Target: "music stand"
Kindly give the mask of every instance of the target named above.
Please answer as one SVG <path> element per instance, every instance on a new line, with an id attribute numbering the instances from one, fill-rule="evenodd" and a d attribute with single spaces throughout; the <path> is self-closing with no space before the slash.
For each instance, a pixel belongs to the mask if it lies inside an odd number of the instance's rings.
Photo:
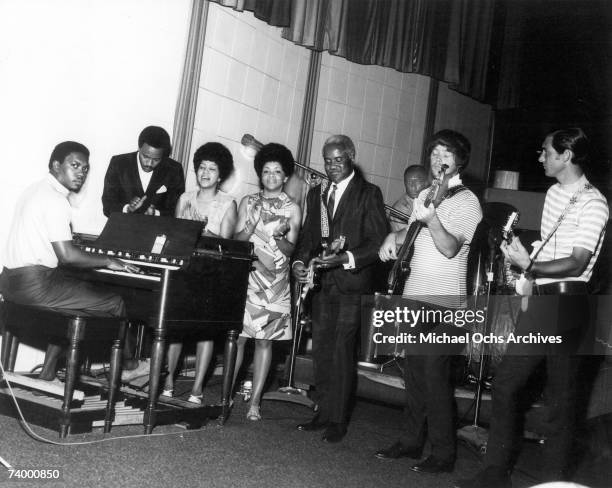
<path id="1" fill-rule="evenodd" d="M 315 402 L 308 397 L 305 390 L 298 388 L 294 385 L 294 377 L 295 363 L 304 326 L 304 321 L 301 316 L 303 301 L 301 293 L 299 289 L 295 294 L 296 300 L 293 308 L 292 319 L 294 334 L 292 341 L 292 346 L 289 358 L 289 375 L 287 381 L 287 386 L 279 388 L 277 391 L 264 393 L 262 400 L 284 401 L 298 404 L 315 410 L 317 406 Z"/>

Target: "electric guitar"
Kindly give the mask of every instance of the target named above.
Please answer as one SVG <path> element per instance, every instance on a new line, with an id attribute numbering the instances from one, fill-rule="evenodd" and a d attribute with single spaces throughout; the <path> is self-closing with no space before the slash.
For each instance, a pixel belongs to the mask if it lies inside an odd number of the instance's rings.
<path id="1" fill-rule="evenodd" d="M 534 280 L 528 273 L 522 272 L 518 277 L 518 278 L 513 275 L 510 264 L 506 261 L 504 268 L 507 284 L 514 280 L 514 287 L 517 294 L 523 296 L 532 296 Z M 504 241 L 509 245 L 515 237 L 513 230 L 519 220 L 519 212 L 512 212 L 508 218 L 507 222 L 502 230 L 502 236 Z"/>
<path id="2" fill-rule="evenodd" d="M 304 300 L 310 291 L 317 288 L 319 285 L 319 265 L 314 262 L 312 258 L 308 267 L 308 282 L 303 284 L 301 291 L 301 299 Z M 343 250 L 347 238 L 343 235 L 340 235 L 339 237 L 333 240 L 331 244 L 328 245 L 324 244 L 321 252 L 318 257 L 322 258 L 330 255 L 337 254 Z"/>
<path id="3" fill-rule="evenodd" d="M 403 243 L 397 253 L 397 258 L 388 276 L 387 284 L 388 286 L 388 294 L 393 295 L 399 282 L 404 280 L 408 277 L 410 270 L 409 265 L 412 253 L 414 243 L 423 225 L 420 221 L 414 220 L 409 226 Z M 423 204 L 427 208 L 437 197 L 439 188 L 448 165 L 442 165 L 440 178 L 434 179 L 429 189 Z"/>

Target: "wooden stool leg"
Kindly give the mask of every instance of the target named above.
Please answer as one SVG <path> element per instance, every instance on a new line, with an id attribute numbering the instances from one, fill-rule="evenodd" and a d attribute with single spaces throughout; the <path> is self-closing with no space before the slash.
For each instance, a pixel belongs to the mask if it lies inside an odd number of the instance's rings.
<path id="1" fill-rule="evenodd" d="M 66 437 L 69 432 L 70 422 L 70 408 L 76 383 L 78 376 L 79 345 L 83 337 L 86 324 L 85 320 L 79 317 L 69 319 L 68 335 L 69 343 L 66 360 L 66 373 L 64 393 L 64 398 L 62 406 L 62 415 L 60 425 L 60 438 Z"/>
<path id="2" fill-rule="evenodd" d="M 13 338 L 13 334 L 7 329 L 5 329 L 2 335 L 2 348 L 0 354 L 2 366 L 8 372 L 10 351 L 12 343 Z"/>
<path id="3" fill-rule="evenodd" d="M 127 322 L 121 320 L 119 327 L 117 338 L 113 342 L 111 351 L 110 368 L 110 379 L 104 426 L 104 432 L 106 433 L 110 432 L 115 413 L 115 408 L 116 396 L 120 382 L 120 377 L 122 369 L 122 362 L 123 346 L 125 339 L 127 328 Z"/>
<path id="4" fill-rule="evenodd" d="M 8 364 L 6 368 L 7 371 L 13 372 L 15 367 L 18 349 L 20 343 L 19 338 L 15 335 L 11 333 L 12 339 L 10 342 L 10 347 L 8 359 Z"/>

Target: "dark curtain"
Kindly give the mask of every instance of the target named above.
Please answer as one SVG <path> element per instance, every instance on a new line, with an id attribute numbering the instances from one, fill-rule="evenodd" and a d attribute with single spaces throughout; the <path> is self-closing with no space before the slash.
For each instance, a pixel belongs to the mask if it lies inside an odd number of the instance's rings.
<path id="1" fill-rule="evenodd" d="M 223 6 L 230 7 L 238 11 L 250 11 L 254 13 L 255 17 L 273 26 L 282 27 L 286 27 L 290 25 L 291 0 L 210 0 Z"/>
<path id="2" fill-rule="evenodd" d="M 454 89 L 479 100 L 484 100 L 494 11 L 496 0 L 213 0 L 237 10 L 252 10 L 256 16 L 273 26 L 283 26 L 283 37 L 297 44 L 319 51 L 326 51 L 360 64 L 385 66 L 404 72 L 423 74 L 448 83 Z"/>

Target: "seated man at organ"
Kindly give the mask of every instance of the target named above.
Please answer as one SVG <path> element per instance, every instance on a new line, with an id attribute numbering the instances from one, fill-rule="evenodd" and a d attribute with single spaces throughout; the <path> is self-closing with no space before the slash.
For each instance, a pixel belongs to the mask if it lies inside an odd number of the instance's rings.
<path id="1" fill-rule="evenodd" d="M 106 268 L 117 271 L 138 272 L 138 267 L 108 256 L 87 254 L 72 243 L 70 192 L 79 192 L 85 182 L 89 171 L 89 150 L 82 144 L 67 140 L 57 145 L 53 150 L 48 164 L 49 172 L 44 178 L 27 188 L 17 202 L 5 252 L 4 268 L 0 278 L 0 291 L 4 298 L 14 303 L 52 309 L 72 310 L 99 317 L 126 317 L 126 311 L 123 299 L 101 287 L 67 276 L 61 267 L 68 266 L 79 268 Z M 61 349 L 60 345 L 49 345 L 40 378 L 46 380 L 54 380 Z M 123 369 L 134 369 L 139 365 L 137 360 L 126 360 Z"/>

